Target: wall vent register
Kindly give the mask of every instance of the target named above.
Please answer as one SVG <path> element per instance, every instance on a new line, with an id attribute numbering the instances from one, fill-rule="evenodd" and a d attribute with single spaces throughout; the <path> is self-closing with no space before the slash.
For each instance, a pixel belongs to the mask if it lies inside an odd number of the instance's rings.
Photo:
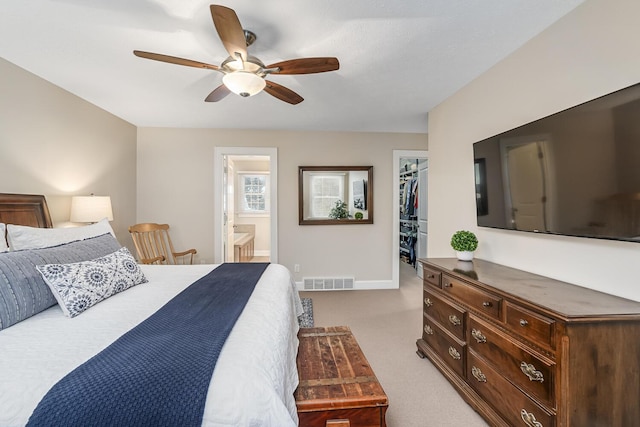
<path id="1" fill-rule="evenodd" d="M 304 290 L 331 290 L 350 289 L 354 288 L 355 277 L 316 277 L 314 278 L 303 278 L 303 282 Z"/>

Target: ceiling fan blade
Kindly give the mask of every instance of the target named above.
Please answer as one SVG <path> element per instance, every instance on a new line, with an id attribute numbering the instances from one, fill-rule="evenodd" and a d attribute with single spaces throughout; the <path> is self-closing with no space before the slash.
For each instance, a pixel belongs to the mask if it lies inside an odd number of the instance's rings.
<path id="1" fill-rule="evenodd" d="M 234 10 L 221 5 L 211 5 L 210 8 L 215 28 L 225 48 L 232 58 L 236 58 L 236 53 L 240 54 L 243 61 L 247 61 L 247 45 L 243 29 L 237 16 Z"/>
<path id="2" fill-rule="evenodd" d="M 215 89 L 205 98 L 205 102 L 216 102 L 221 100 L 225 97 L 230 93 L 231 93 L 229 89 L 223 84 L 222 84 Z"/>
<path id="3" fill-rule="evenodd" d="M 266 80 L 266 85 L 264 91 L 277 98 L 285 102 L 295 105 L 305 100 L 299 95 L 295 92 L 283 86 L 270 81 Z"/>
<path id="4" fill-rule="evenodd" d="M 187 59 L 160 54 L 135 50 L 133 52 L 136 56 L 148 59 L 180 65 L 188 66 L 213 70 L 220 71 L 219 67 L 215 65 L 200 62 Z"/>
<path id="5" fill-rule="evenodd" d="M 339 68 L 339 62 L 337 58 L 333 57 L 320 57 L 316 58 L 305 58 L 282 61 L 268 66 L 267 69 L 275 68 L 279 68 L 279 71 L 274 71 L 274 73 L 281 74 L 305 74 L 326 72 L 338 70 Z"/>

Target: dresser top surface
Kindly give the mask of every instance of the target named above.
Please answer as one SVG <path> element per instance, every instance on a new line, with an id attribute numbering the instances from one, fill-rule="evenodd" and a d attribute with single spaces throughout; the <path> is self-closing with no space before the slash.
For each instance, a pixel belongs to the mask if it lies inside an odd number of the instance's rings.
<path id="1" fill-rule="evenodd" d="M 640 318 L 640 302 L 627 299 L 582 287 L 554 279 L 479 259 L 471 261 L 459 261 L 454 258 L 429 258 L 417 260 L 426 264 L 446 270 L 448 274 L 469 282 L 483 284 L 519 299 L 528 301 L 554 312 L 563 317 L 572 318 L 607 316 L 631 316 Z"/>

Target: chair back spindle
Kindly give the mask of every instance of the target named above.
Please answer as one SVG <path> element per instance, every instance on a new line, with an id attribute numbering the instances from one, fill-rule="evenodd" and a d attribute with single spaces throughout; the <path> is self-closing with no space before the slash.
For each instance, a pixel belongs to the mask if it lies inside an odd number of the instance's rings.
<path id="1" fill-rule="evenodd" d="M 194 248 L 181 252 L 175 252 L 169 233 L 169 224 L 145 223 L 141 223 L 129 227 L 129 231 L 132 237 L 138 256 L 140 262 L 146 264 L 193 264 L 193 257 L 197 252 Z"/>

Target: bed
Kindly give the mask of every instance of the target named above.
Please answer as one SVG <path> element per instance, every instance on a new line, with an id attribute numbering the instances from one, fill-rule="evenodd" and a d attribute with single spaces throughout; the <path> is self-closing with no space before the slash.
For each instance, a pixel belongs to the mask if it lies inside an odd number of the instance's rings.
<path id="1" fill-rule="evenodd" d="M 139 265 L 147 281 L 110 296 L 74 317 L 67 317 L 57 304 L 0 330 L 0 426 L 23 426 L 48 391 L 66 375 L 106 348 L 114 341 L 149 317 L 191 284 L 221 266 L 217 265 L 169 266 Z M 202 426 L 296 426 L 298 421 L 293 394 L 298 383 L 296 366 L 298 318 L 302 313 L 302 305 L 289 271 L 281 265 L 269 264 L 261 275 L 222 348 L 208 386 L 202 421 Z M 0 223 L 46 228 L 52 226 L 44 197 L 0 194 Z M 83 244 L 93 244 L 91 239 L 111 239 L 107 234 L 93 238 L 62 244 L 53 248 L 16 251 L 0 253 L 0 259 L 48 251 L 57 253 L 58 249 Z M 0 312 L 5 309 L 0 298 Z"/>

